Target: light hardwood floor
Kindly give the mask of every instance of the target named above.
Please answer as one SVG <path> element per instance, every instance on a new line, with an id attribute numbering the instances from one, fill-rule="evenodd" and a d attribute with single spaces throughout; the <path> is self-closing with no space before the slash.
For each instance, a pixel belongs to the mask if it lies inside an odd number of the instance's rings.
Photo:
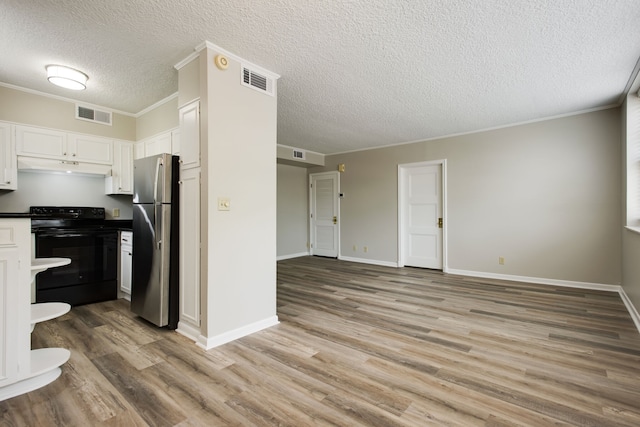
<path id="1" fill-rule="evenodd" d="M 0 403 L 1 426 L 239 426 L 258 425 L 420 426 L 429 425 L 484 426 L 529 425 L 640 426 L 640 336 L 617 293 L 460 277 L 417 268 L 387 268 L 313 257 L 278 262 L 278 307 L 279 325 L 206 352 L 175 332 L 158 329 L 131 315 L 125 300 L 75 307 L 64 317 L 37 325 L 32 337 L 33 348 L 56 346 L 69 348 L 72 354 L 59 379 L 41 389 Z"/>

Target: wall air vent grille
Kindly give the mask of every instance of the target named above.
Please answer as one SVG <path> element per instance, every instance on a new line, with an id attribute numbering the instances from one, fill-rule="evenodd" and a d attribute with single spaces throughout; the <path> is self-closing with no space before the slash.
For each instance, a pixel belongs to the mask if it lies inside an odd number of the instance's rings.
<path id="1" fill-rule="evenodd" d="M 293 150 L 293 158 L 295 159 L 304 160 L 305 158 L 305 152 L 300 150 Z"/>
<path id="2" fill-rule="evenodd" d="M 242 66 L 242 84 L 249 87 L 272 96 L 274 95 L 274 83 L 273 79 L 265 76 L 252 70 L 245 66 Z"/>
<path id="3" fill-rule="evenodd" d="M 112 113 L 110 112 L 97 110 L 92 108 L 76 105 L 76 119 L 78 119 L 106 125 L 112 125 Z"/>

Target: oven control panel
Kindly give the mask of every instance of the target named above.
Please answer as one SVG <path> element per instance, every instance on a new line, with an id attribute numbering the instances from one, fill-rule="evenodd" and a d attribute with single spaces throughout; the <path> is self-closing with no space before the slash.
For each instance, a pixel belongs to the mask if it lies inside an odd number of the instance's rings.
<path id="1" fill-rule="evenodd" d="M 31 217 L 51 219 L 105 219 L 105 208 L 99 207 L 63 207 L 41 206 L 31 206 L 30 211 Z"/>

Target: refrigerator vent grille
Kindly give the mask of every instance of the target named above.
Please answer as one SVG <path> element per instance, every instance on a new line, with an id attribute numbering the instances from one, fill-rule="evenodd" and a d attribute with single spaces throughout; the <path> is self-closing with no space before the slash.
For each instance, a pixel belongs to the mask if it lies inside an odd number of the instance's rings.
<path id="1" fill-rule="evenodd" d="M 274 95 L 274 80 L 259 73 L 254 71 L 247 67 L 243 65 L 242 68 L 242 77 L 241 84 L 264 93 L 266 93 L 272 96 Z"/>
<path id="2" fill-rule="evenodd" d="M 112 113 L 107 111 L 102 111 L 87 107 L 76 104 L 76 119 L 88 121 L 108 125 L 112 125 Z"/>

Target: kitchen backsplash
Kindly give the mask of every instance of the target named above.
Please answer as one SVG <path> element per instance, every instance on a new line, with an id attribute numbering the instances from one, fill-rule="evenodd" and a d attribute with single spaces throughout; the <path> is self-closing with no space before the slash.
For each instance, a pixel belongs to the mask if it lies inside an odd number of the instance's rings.
<path id="1" fill-rule="evenodd" d="M 104 176 L 90 176 L 35 172 L 18 172 L 19 190 L 11 191 L 0 190 L 0 212 L 27 212 L 30 206 L 91 206 L 106 208 L 107 219 L 112 219 L 114 208 L 120 209 L 119 219 L 132 219 L 132 197 L 125 195 L 105 195 L 105 183 Z"/>

